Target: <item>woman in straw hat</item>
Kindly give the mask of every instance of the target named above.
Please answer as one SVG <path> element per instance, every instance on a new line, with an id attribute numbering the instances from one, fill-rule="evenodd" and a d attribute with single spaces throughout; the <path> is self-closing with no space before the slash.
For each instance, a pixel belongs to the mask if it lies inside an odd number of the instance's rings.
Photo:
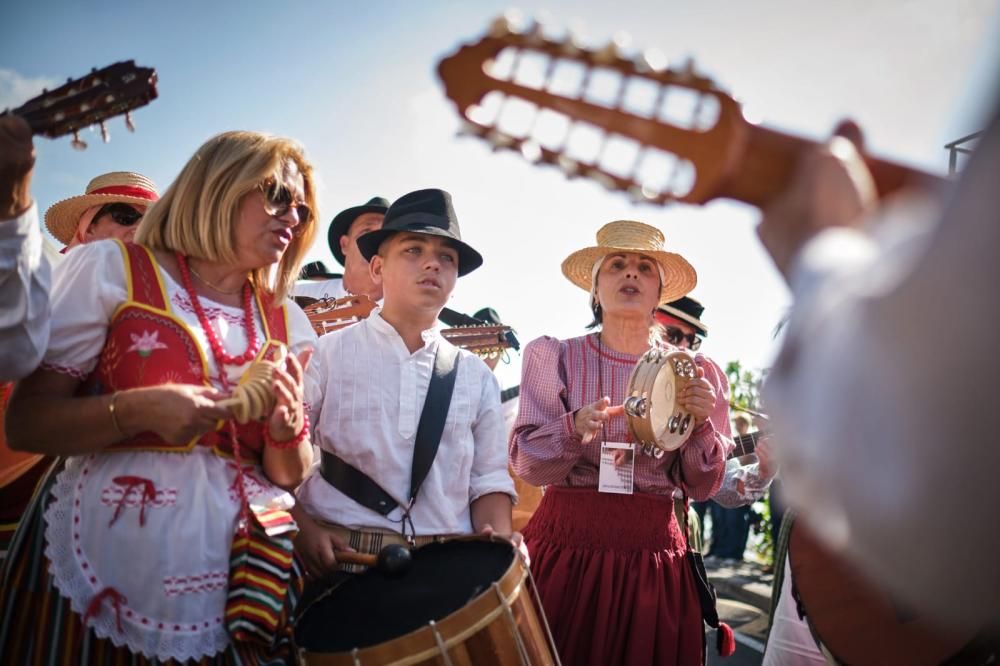
<path id="1" fill-rule="evenodd" d="M 46 211 L 45 218 L 46 227 L 52 235 L 66 246 L 63 252 L 85 243 L 108 238 L 131 242 L 135 235 L 138 223 L 149 206 L 160 198 L 154 183 L 141 174 L 130 172 L 109 172 L 89 181 L 84 194 L 65 199 L 54 204 Z"/>
<path id="2" fill-rule="evenodd" d="M 7 561 L 0 601 L 0 663 L 157 663 L 172 660 L 219 664 L 293 661 L 288 618 L 301 583 L 291 556 L 290 491 L 303 480 L 313 455 L 302 402 L 302 378 L 315 338 L 305 314 L 283 303 L 315 234 L 315 188 L 312 171 L 297 143 L 254 132 L 226 132 L 206 142 L 144 218 L 134 244 L 93 242 L 69 253 L 54 274 L 51 342 L 41 368 L 17 385 L 7 423 L 11 447 L 65 457 L 41 485 L 18 530 Z M 256 357 L 277 360 L 273 383 L 276 405 L 264 420 L 239 425 L 217 401 L 231 393 Z M 286 346 L 296 352 L 279 362 Z"/>
<path id="3" fill-rule="evenodd" d="M 685 555 L 685 542 L 672 511 L 675 489 L 697 499 L 709 498 L 721 484 L 727 450 L 730 446 L 725 377 L 718 366 L 699 354 L 697 378 L 677 399 L 694 415 L 697 424 L 690 439 L 676 452 L 657 457 L 639 452 L 634 453 L 634 495 L 598 492 L 602 443 L 630 441 L 622 405 L 631 371 L 643 353 L 659 340 L 653 314 L 657 306 L 682 296 L 696 286 L 696 272 L 682 256 L 664 250 L 664 237 L 657 229 L 638 222 L 616 220 L 597 231 L 597 245 L 574 252 L 561 264 L 564 275 L 574 284 L 589 292 L 596 332 L 566 341 L 543 337 L 526 345 L 523 362 L 520 409 L 509 444 L 513 471 L 531 484 L 547 487 L 543 500 L 524 531 L 541 599 L 564 664 L 702 664 L 702 615 L 695 581 Z"/>

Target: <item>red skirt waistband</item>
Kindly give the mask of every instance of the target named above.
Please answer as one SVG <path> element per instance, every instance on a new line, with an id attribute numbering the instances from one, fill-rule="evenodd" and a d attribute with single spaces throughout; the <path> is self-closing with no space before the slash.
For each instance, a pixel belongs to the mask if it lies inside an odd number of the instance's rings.
<path id="1" fill-rule="evenodd" d="M 527 540 L 539 540 L 567 547 L 628 552 L 637 550 L 684 552 L 685 544 L 673 513 L 673 500 L 670 496 L 640 493 L 629 495 L 599 493 L 596 489 L 552 486 L 546 488 L 542 501 L 523 532 Z"/>

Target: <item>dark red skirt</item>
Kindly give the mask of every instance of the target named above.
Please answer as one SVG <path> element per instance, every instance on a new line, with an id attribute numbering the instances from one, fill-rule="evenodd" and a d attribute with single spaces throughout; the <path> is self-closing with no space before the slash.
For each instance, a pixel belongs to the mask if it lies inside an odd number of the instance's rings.
<path id="1" fill-rule="evenodd" d="M 636 666 L 681 664 L 695 666 L 703 663 L 703 626 L 697 590 L 684 554 L 686 546 L 674 516 L 671 497 L 645 494 L 619 495 L 598 493 L 595 489 L 549 487 L 523 534 L 531 556 L 531 568 L 562 662 L 567 666 Z"/>

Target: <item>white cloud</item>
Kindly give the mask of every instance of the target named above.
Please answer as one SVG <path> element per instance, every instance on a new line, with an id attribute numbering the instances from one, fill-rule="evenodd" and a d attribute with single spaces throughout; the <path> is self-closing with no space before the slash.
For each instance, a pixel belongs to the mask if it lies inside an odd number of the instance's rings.
<path id="1" fill-rule="evenodd" d="M 41 93 L 43 89 L 51 89 L 60 84 L 58 79 L 46 77 L 26 77 L 13 70 L 5 68 L 0 68 L 0 110 L 17 107 Z"/>

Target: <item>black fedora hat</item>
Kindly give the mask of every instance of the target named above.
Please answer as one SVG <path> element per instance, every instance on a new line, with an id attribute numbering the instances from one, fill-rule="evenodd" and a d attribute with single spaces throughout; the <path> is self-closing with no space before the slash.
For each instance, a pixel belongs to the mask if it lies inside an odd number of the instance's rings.
<path id="1" fill-rule="evenodd" d="M 700 319 L 704 311 L 704 307 L 698 300 L 685 296 L 673 301 L 662 305 L 657 308 L 658 310 L 688 323 L 695 328 L 698 333 L 701 337 L 707 337 L 708 332 L 708 328 Z"/>
<path id="2" fill-rule="evenodd" d="M 304 265 L 300 272 L 300 279 L 307 280 L 332 279 L 344 277 L 340 274 L 331 272 L 322 261 L 314 261 Z"/>
<path id="3" fill-rule="evenodd" d="M 378 213 L 385 214 L 389 207 L 389 201 L 383 197 L 376 196 L 370 199 L 367 203 L 346 209 L 337 214 L 332 220 L 328 230 L 328 243 L 332 254 L 342 266 L 345 262 L 345 256 L 340 247 L 340 238 L 347 233 L 352 222 L 361 215 L 367 213 Z"/>
<path id="4" fill-rule="evenodd" d="M 404 195 L 391 205 L 386 213 L 382 228 L 364 234 L 357 239 L 358 246 L 363 256 L 369 260 L 376 254 L 381 243 L 393 234 L 401 232 L 419 233 L 440 236 L 450 239 L 459 256 L 458 275 L 463 276 L 479 267 L 483 261 L 482 256 L 473 248 L 461 240 L 459 225 L 449 193 L 439 189 L 423 189 Z"/>

